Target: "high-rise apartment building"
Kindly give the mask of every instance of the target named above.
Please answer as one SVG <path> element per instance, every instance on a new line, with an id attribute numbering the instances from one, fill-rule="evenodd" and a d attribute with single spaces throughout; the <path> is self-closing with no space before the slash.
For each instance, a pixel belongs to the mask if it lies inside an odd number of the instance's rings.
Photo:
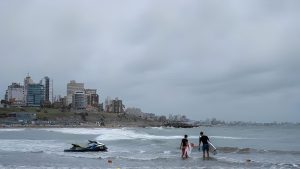
<path id="1" fill-rule="evenodd" d="M 99 103 L 99 95 L 97 93 L 97 89 L 85 89 L 85 90 L 87 105 L 93 106 L 94 107 L 98 107 Z"/>
<path id="2" fill-rule="evenodd" d="M 53 102 L 53 93 L 52 93 L 53 88 L 52 84 L 53 85 L 48 76 L 44 77 L 40 82 L 43 86 L 44 84 L 44 89 L 45 91 L 44 90 L 45 97 L 44 95 L 44 100 L 46 104 L 49 104 Z"/>
<path id="3" fill-rule="evenodd" d="M 28 86 L 29 84 L 33 84 L 34 83 L 30 76 L 29 75 L 29 74 L 25 77 L 24 82 L 24 100 L 25 104 L 27 104 L 27 100 Z"/>
<path id="4" fill-rule="evenodd" d="M 110 100 L 108 97 L 105 102 L 106 102 L 105 110 L 106 112 L 117 113 L 123 113 L 124 111 L 124 107 L 126 107 L 122 104 L 122 100 L 120 100 L 117 98 L 114 100 Z"/>
<path id="5" fill-rule="evenodd" d="M 50 102 L 50 81 L 49 77 L 46 76 L 44 79 L 45 81 L 44 90 L 45 88 L 45 96 L 44 100 L 48 102 Z"/>
<path id="6" fill-rule="evenodd" d="M 74 93 L 72 99 L 72 108 L 76 110 L 85 110 L 86 108 L 86 104 L 85 93 L 81 91 L 78 91 Z"/>
<path id="7" fill-rule="evenodd" d="M 67 91 L 66 104 L 68 105 L 72 103 L 72 98 L 74 93 L 75 95 L 75 92 L 83 92 L 83 93 L 85 92 L 84 87 L 84 83 L 76 83 L 76 81 L 75 80 L 71 80 L 70 83 L 67 84 Z"/>
<path id="8" fill-rule="evenodd" d="M 85 94 L 89 94 L 87 95 L 93 94 L 97 94 L 97 89 L 85 89 Z"/>
<path id="9" fill-rule="evenodd" d="M 84 92 L 85 91 L 84 88 L 84 83 L 76 83 L 76 82 L 75 80 L 71 80 L 70 83 L 67 84 L 67 95 L 73 94 L 78 91 Z"/>
<path id="10" fill-rule="evenodd" d="M 28 84 L 27 89 L 27 106 L 29 106 L 38 107 L 42 105 L 44 101 L 44 86 L 41 84 Z"/>

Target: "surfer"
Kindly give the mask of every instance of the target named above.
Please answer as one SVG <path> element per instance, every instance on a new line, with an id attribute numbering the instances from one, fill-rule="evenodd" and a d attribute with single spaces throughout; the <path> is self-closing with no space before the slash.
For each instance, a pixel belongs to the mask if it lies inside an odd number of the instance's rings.
<path id="1" fill-rule="evenodd" d="M 189 145 L 187 137 L 189 136 L 185 135 L 184 136 L 184 137 L 181 142 L 180 148 L 182 151 L 182 156 L 180 157 L 184 158 L 188 158 L 188 153 Z"/>
<path id="2" fill-rule="evenodd" d="M 202 148 L 203 154 L 203 158 L 205 158 L 205 151 L 207 154 L 208 159 L 209 157 L 209 145 L 208 143 L 209 139 L 206 135 L 205 136 L 201 130 L 199 140 L 199 150 L 200 152 L 200 147 L 201 141 L 203 145 Z"/>

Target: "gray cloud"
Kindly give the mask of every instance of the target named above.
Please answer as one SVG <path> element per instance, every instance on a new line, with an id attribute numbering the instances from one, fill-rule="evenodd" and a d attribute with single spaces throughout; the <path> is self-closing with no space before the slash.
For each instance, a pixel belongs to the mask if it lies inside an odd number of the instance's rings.
<path id="1" fill-rule="evenodd" d="M 136 106 L 141 108 L 145 111 L 160 114 L 167 114 L 171 113 L 184 114 L 194 119 L 202 119 L 215 117 L 226 120 L 279 121 L 299 121 L 300 80 L 297 76 L 300 72 L 299 47 L 300 23 L 298 19 L 300 15 L 299 2 L 295 0 L 284 1 L 243 1 L 233 0 L 224 2 L 216 1 L 125 1 L 93 1 L 86 2 L 74 0 L 54 1 L 39 1 L 32 0 L 23 2 L 15 1 L 6 1 L 0 2 L 0 55 L 1 60 L 0 75 L 1 79 L 0 88 L 2 94 L 11 82 L 22 82 L 28 71 L 36 82 L 46 75 L 54 78 L 55 93 L 64 95 L 66 91 L 66 83 L 72 79 L 85 83 L 86 87 L 98 89 L 102 99 L 107 96 L 117 96 L 123 99 L 127 106 Z"/>

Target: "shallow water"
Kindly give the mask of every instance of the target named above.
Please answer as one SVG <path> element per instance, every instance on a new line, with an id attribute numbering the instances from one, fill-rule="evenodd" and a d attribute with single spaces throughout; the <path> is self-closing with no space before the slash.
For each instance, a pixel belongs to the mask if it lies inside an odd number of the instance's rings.
<path id="1" fill-rule="evenodd" d="M 16 168 L 20 169 L 29 168 L 43 168 L 47 169 L 54 168 L 131 168 L 173 168 L 259 168 L 300 168 L 300 127 L 261 127 L 209 127 L 186 129 L 164 128 L 124 128 L 120 129 L 78 128 L 53 128 L 31 129 L 0 129 L 0 168 Z M 181 139 L 184 134 L 188 134 L 190 142 L 198 144 L 199 131 L 202 130 L 209 136 L 211 141 L 218 148 L 218 154 L 207 160 L 202 160 L 202 152 L 198 152 L 197 148 L 193 149 L 190 159 L 181 160 L 179 147 Z M 63 150 L 69 148 L 71 143 L 75 143 L 84 145 L 88 139 L 93 139 L 101 141 L 109 148 L 109 152 L 97 152 L 77 153 L 63 152 Z M 109 159 L 113 163 L 108 163 Z"/>

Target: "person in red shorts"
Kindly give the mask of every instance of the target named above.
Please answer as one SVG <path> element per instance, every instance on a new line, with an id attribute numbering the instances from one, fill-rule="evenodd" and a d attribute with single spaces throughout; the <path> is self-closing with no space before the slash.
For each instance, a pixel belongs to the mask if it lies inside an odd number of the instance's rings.
<path id="1" fill-rule="evenodd" d="M 181 157 L 184 158 L 188 158 L 188 154 L 187 154 L 189 147 L 189 143 L 187 137 L 189 136 L 185 135 L 184 136 L 184 137 L 181 142 L 180 149 L 182 150 L 182 154 Z"/>

